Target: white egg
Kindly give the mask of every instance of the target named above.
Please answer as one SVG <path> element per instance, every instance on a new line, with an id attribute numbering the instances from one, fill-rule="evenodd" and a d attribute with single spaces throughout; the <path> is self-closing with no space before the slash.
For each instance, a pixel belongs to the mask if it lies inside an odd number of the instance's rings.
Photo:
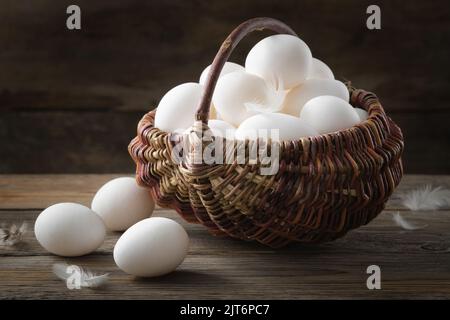
<path id="1" fill-rule="evenodd" d="M 246 119 L 236 130 L 236 139 L 242 140 L 246 139 L 255 139 L 256 137 L 265 139 L 269 137 L 275 140 L 280 141 L 297 140 L 302 137 L 313 136 L 320 134 L 316 130 L 300 118 L 289 115 L 278 113 L 262 113 Z M 278 130 L 279 137 L 277 139 L 272 135 L 270 130 Z"/>
<path id="2" fill-rule="evenodd" d="M 84 255 L 90 253 L 99 247 L 104 241 L 106 230 L 104 223 L 98 215 L 90 209 L 82 205 L 74 203 L 60 203 L 51 206 L 44 210 L 38 217 L 35 223 L 34 230 L 36 238 L 41 245 L 48 251 L 54 254 L 68 257 Z"/>
<path id="3" fill-rule="evenodd" d="M 155 203 L 149 192 L 149 190 L 138 185 L 135 178 L 127 177 L 120 177 L 112 180 L 103 185 L 97 192 L 94 197 L 91 206 L 92 210 L 98 214 L 103 220 L 108 229 L 114 231 L 121 231 L 125 230 L 137 222 L 146 218 L 150 217 L 155 207 Z"/>
<path id="4" fill-rule="evenodd" d="M 190 130 L 190 128 L 189 128 L 185 130 L 182 129 L 178 129 L 174 130 L 174 133 L 181 134 L 179 135 L 188 134 Z"/>
<path id="5" fill-rule="evenodd" d="M 308 101 L 304 106 L 301 112 L 300 117 L 317 130 L 320 134 L 333 132 L 352 127 L 360 122 L 359 116 L 351 105 L 345 101 L 335 96 L 319 96 Z"/>
<path id="6" fill-rule="evenodd" d="M 225 137 L 230 136 L 234 137 L 234 134 L 236 130 L 236 128 L 230 124 L 222 120 L 209 120 L 208 125 L 208 126 L 211 130 L 214 136 L 216 136 Z"/>
<path id="7" fill-rule="evenodd" d="M 226 62 L 223 67 L 219 76 L 219 78 L 224 75 L 235 71 L 240 71 L 245 72 L 245 71 L 244 67 L 236 63 L 230 62 Z M 200 85 L 206 85 L 207 76 L 210 69 L 211 65 L 207 67 L 206 67 L 201 74 L 199 81 Z"/>
<path id="8" fill-rule="evenodd" d="M 213 116 L 210 117 L 210 119 L 223 120 L 223 119 L 220 114 L 215 107 L 212 104 L 212 107 L 214 107 L 214 111 Z"/>
<path id="9" fill-rule="evenodd" d="M 195 121 L 195 114 L 203 93 L 203 86 L 197 83 L 184 83 L 173 88 L 164 95 L 159 104 L 156 110 L 155 119 L 155 127 L 167 132 L 174 132 L 178 129 L 185 130 Z"/>
<path id="10" fill-rule="evenodd" d="M 212 102 L 211 104 L 209 114 L 209 119 L 218 120 L 222 120 L 221 116 L 220 115 L 214 106 Z"/>
<path id="11" fill-rule="evenodd" d="M 141 221 L 129 228 L 118 240 L 114 248 L 114 259 L 118 267 L 125 272 L 132 275 L 143 277 L 151 277 L 163 275 L 173 271 L 182 263 L 188 251 L 189 243 L 188 235 L 182 226 L 176 222 L 170 219 L 162 217 L 153 217 Z"/>
<path id="12" fill-rule="evenodd" d="M 263 107 L 272 107 L 277 104 L 281 105 L 282 101 L 277 93 L 273 88 L 269 87 L 263 79 L 255 75 L 242 72 L 232 72 L 223 76 L 218 80 L 213 97 L 213 103 L 223 120 L 233 125 L 237 126 L 248 117 L 258 113 L 258 111 L 247 109 L 248 105 L 260 105 Z"/>
<path id="13" fill-rule="evenodd" d="M 329 95 L 335 96 L 349 102 L 349 92 L 346 86 L 341 81 L 326 79 L 309 79 L 299 86 L 296 87 L 289 91 L 284 100 L 282 112 L 295 116 L 299 116 L 304 104 L 311 99 L 318 96 Z"/>
<path id="14" fill-rule="evenodd" d="M 368 112 L 366 110 L 359 108 L 354 108 L 354 109 L 358 115 L 360 119 L 361 123 L 362 122 L 368 119 Z"/>
<path id="15" fill-rule="evenodd" d="M 331 80 L 335 79 L 332 71 L 325 63 L 320 60 L 316 58 L 312 58 L 312 66 L 309 76 L 308 74 L 308 79 L 331 79 Z"/>
<path id="16" fill-rule="evenodd" d="M 255 74 L 261 77 L 271 84 L 276 88 L 289 89 L 298 85 L 304 81 L 309 74 L 312 67 L 312 57 L 310 49 L 300 38 L 291 35 L 281 34 L 267 37 L 256 44 L 250 51 L 247 56 L 245 64 L 245 68 L 247 72 Z"/>
<path id="17" fill-rule="evenodd" d="M 218 115 L 219 116 L 214 106 L 211 103 L 209 114 L 209 119 L 218 119 Z"/>

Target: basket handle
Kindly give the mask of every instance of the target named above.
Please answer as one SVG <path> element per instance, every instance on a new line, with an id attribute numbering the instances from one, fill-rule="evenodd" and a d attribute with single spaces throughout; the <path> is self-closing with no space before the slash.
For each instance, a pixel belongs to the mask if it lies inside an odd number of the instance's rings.
<path id="1" fill-rule="evenodd" d="M 211 102 L 215 87 L 222 69 L 232 52 L 237 45 L 245 36 L 254 31 L 261 31 L 265 29 L 268 29 L 281 34 L 297 35 L 292 29 L 282 22 L 273 18 L 263 17 L 250 19 L 244 22 L 234 29 L 222 44 L 214 59 L 209 71 L 206 82 L 206 86 L 202 97 L 196 112 L 196 120 L 202 121 L 202 123 L 207 124 L 209 116 Z"/>

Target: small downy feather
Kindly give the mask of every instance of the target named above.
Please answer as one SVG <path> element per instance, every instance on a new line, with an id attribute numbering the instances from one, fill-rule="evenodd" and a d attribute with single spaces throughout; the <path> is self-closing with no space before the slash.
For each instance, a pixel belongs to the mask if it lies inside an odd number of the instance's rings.
<path id="1" fill-rule="evenodd" d="M 442 208 L 448 208 L 450 205 L 450 190 L 439 186 L 434 188 L 430 185 L 426 185 L 411 191 L 406 194 L 402 196 L 402 204 L 409 209 L 413 211 L 424 210 L 434 210 Z"/>
<path id="2" fill-rule="evenodd" d="M 393 219 L 396 224 L 402 228 L 406 230 L 410 230 L 410 231 L 422 229 L 427 227 L 429 225 L 418 225 L 408 221 L 398 212 L 397 212 L 393 214 Z"/>
<path id="3" fill-rule="evenodd" d="M 258 100 L 246 102 L 244 105 L 247 111 L 251 113 L 271 113 L 278 112 L 282 109 L 284 100 L 286 96 L 286 92 L 282 89 L 283 87 L 283 82 L 274 75 L 272 75 L 272 82 L 268 85 L 269 92 L 267 101 L 263 102 Z"/>
<path id="4" fill-rule="evenodd" d="M 98 288 L 105 285 L 109 279 L 109 273 L 101 274 L 97 274 L 88 269 L 75 265 L 71 265 L 71 270 L 74 272 L 70 273 L 68 271 L 69 266 L 65 263 L 59 263 L 53 265 L 53 272 L 60 280 L 66 281 L 70 277 L 74 277 L 80 279 L 80 287 L 89 288 Z"/>
<path id="5" fill-rule="evenodd" d="M 2 225 L 0 228 L 0 246 L 13 246 L 21 242 L 23 238 L 23 236 L 26 232 L 27 230 L 27 226 L 26 222 L 23 222 L 19 228 L 16 224 L 8 225 Z"/>

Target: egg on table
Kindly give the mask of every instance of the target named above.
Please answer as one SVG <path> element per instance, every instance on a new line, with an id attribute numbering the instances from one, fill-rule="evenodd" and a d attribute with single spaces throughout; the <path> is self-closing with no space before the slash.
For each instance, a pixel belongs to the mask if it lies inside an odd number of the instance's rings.
<path id="1" fill-rule="evenodd" d="M 167 92 L 160 101 L 156 110 L 154 125 L 161 130 L 169 132 L 175 132 L 176 129 L 184 130 L 191 126 L 195 119 L 195 114 L 203 93 L 203 86 L 197 83 L 190 82 L 178 85 Z"/>
<path id="2" fill-rule="evenodd" d="M 321 134 L 333 132 L 352 127 L 360 122 L 360 119 L 357 113 L 349 103 L 335 96 L 320 96 L 312 99 L 306 103 L 301 111 L 300 118 L 316 129 Z"/>
<path id="3" fill-rule="evenodd" d="M 279 93 L 267 84 L 261 77 L 249 73 L 237 71 L 229 73 L 219 78 L 213 96 L 213 103 L 218 112 L 223 120 L 235 126 L 236 126 L 249 117 L 259 112 L 248 107 L 258 105 L 261 109 L 281 106 L 284 97 L 284 93 Z"/>
<path id="4" fill-rule="evenodd" d="M 318 96 L 329 95 L 335 96 L 349 102 L 349 92 L 345 84 L 337 80 L 329 79 L 308 79 L 302 84 L 289 91 L 284 100 L 282 112 L 288 114 L 298 117 L 305 103 L 311 99 Z"/>
<path id="5" fill-rule="evenodd" d="M 308 76 L 308 79 L 331 79 L 331 80 L 335 79 L 332 71 L 325 63 L 320 60 L 316 58 L 312 58 L 312 67 L 310 72 Z"/>
<path id="6" fill-rule="evenodd" d="M 155 207 L 155 203 L 149 192 L 149 190 L 138 185 L 135 178 L 127 177 L 121 177 L 112 180 L 103 185 L 96 193 L 92 201 L 91 208 L 95 212 L 102 218 L 107 228 L 113 231 L 121 231 L 125 230 L 137 222 L 151 216 Z"/>
<path id="7" fill-rule="evenodd" d="M 300 118 L 285 114 L 279 113 L 261 113 L 245 120 L 238 128 L 235 133 L 236 139 L 241 140 L 249 139 L 252 140 L 259 138 L 265 139 L 270 138 L 276 141 L 282 141 L 297 140 L 303 137 L 314 136 L 319 134 L 315 129 Z M 270 131 L 275 129 L 275 132 Z"/>
<path id="8" fill-rule="evenodd" d="M 40 245 L 50 252 L 57 255 L 69 257 L 86 255 L 97 249 L 104 241 L 106 230 L 105 226 L 101 218 L 94 212 L 90 209 L 82 205 L 74 203 L 60 203 L 51 206 L 44 210 L 38 217 L 35 223 L 34 230 L 36 238 Z"/>
<path id="9" fill-rule="evenodd" d="M 232 72 L 239 71 L 245 72 L 245 68 L 242 66 L 236 63 L 230 62 L 225 62 L 225 63 L 220 73 L 219 78 L 224 75 Z M 209 66 L 205 68 L 201 74 L 199 81 L 199 84 L 203 85 L 207 85 L 206 84 L 207 77 L 211 66 L 210 64 Z"/>
<path id="10" fill-rule="evenodd" d="M 114 248 L 113 256 L 118 267 L 125 272 L 132 275 L 142 277 L 149 277 L 160 276 L 174 271 L 183 261 L 188 251 L 189 243 L 189 238 L 186 232 L 182 226 L 176 222 L 170 219 L 162 217 L 153 217 L 141 221 L 129 228 L 118 240 Z"/>
<path id="11" fill-rule="evenodd" d="M 290 89 L 302 83 L 308 76 L 312 67 L 312 56 L 309 47 L 299 38 L 295 36 L 284 34 L 279 34 L 267 37 L 257 43 L 249 52 L 246 58 L 245 65 L 246 71 L 257 75 L 264 79 L 273 86 L 285 90 Z"/>

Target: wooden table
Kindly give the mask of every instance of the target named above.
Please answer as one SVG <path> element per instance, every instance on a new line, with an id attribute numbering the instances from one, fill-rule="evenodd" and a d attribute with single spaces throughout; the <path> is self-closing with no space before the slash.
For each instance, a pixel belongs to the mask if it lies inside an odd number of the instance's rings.
<path id="1" fill-rule="evenodd" d="M 102 184 L 119 175 L 0 175 L 0 223 L 7 223 L 27 221 L 31 227 L 23 243 L 14 247 L 0 247 L 0 298 L 51 299 L 135 299 L 244 299 L 361 298 L 365 299 L 394 298 L 450 298 L 450 210 L 445 210 L 411 213 L 401 206 L 399 195 L 412 188 L 428 183 L 450 187 L 450 176 L 430 176 L 410 175 L 405 177 L 383 213 L 370 224 L 353 231 L 343 238 L 334 242 L 315 246 L 293 245 L 278 252 L 259 245 L 210 235 L 202 226 L 186 224 L 171 210 L 157 209 L 153 215 L 170 217 L 182 223 L 190 235 L 191 245 L 188 256 L 175 273 L 152 279 L 138 279 L 124 273 L 116 267 L 111 253 L 120 233 L 109 233 L 104 244 L 92 254 L 77 258 L 62 258 L 47 253 L 35 240 L 32 227 L 38 214 L 49 205 L 59 202 L 76 202 L 89 205 L 94 193 Z M 66 285 L 52 274 L 51 267 L 56 262 L 74 263 L 101 272 L 111 272 L 109 284 L 103 289 L 67 290 Z M 381 290 L 368 290 L 366 286 L 366 267 L 374 264 L 381 267 Z M 404 217 L 415 223 L 428 224 L 426 228 L 414 231 L 406 231 L 395 225 L 391 214 L 400 210 Z"/>

